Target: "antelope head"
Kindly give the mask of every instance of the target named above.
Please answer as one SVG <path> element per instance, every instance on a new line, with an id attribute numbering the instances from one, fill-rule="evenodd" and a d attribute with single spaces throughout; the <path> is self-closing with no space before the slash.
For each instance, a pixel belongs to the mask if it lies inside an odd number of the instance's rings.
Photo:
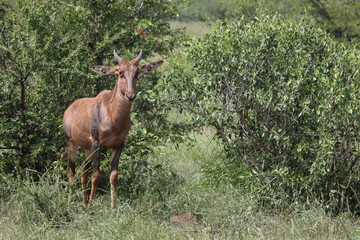
<path id="1" fill-rule="evenodd" d="M 90 66 L 90 69 L 98 73 L 105 75 L 110 74 L 114 74 L 118 75 L 118 79 L 116 87 L 118 87 L 122 96 L 130 102 L 134 100 L 136 96 L 135 87 L 136 89 L 137 78 L 140 73 L 147 73 L 153 71 L 163 63 L 163 61 L 159 61 L 153 62 L 143 65 L 139 67 L 139 64 L 142 58 L 142 49 L 138 56 L 129 62 L 128 60 L 121 58 L 114 49 L 114 56 L 119 65 L 113 67 L 98 65 Z"/>

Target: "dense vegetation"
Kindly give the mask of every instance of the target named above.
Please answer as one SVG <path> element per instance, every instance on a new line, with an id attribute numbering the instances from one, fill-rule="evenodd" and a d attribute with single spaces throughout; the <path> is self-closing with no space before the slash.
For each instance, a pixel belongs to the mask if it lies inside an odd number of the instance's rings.
<path id="1" fill-rule="evenodd" d="M 360 94 L 359 84 L 360 54 L 358 50 L 344 47 L 332 39 L 320 29 L 309 27 L 305 21 L 295 24 L 284 22 L 281 18 L 261 16 L 256 20 L 247 24 L 243 21 L 219 24 L 211 33 L 188 45 L 184 51 L 185 59 L 181 62 L 171 61 L 173 72 L 167 76 L 164 92 L 168 91 L 169 97 L 177 108 L 186 110 L 194 114 L 192 121 L 213 126 L 226 145 L 227 157 L 221 166 L 212 166 L 211 173 L 214 180 L 225 180 L 257 192 L 266 198 L 265 203 L 274 204 L 280 199 L 282 205 L 286 199 L 291 203 L 317 199 L 330 207 L 335 207 L 334 211 L 348 209 L 359 212 L 358 195 L 360 172 L 358 166 L 360 128 L 358 124 L 360 108 L 358 103 Z"/>
<path id="2" fill-rule="evenodd" d="M 47 1 L 4 1 L 1 6 L 3 10 L 0 33 L 0 68 L 1 72 L 0 91 L 1 124 L 0 135 L 0 168 L 2 172 L 14 173 L 26 168 L 41 172 L 50 166 L 54 160 L 59 158 L 59 153 L 64 145 L 61 127 L 63 111 L 76 99 L 87 96 L 96 96 L 101 90 L 114 88 L 115 80 L 113 76 L 99 77 L 89 71 L 89 65 L 115 65 L 111 52 L 114 48 L 126 59 L 132 59 L 142 49 L 146 58 L 156 53 L 163 54 L 173 49 L 177 38 L 166 39 L 162 36 L 173 36 L 176 32 L 170 29 L 170 24 L 161 20 L 176 17 L 177 1 L 148 1 L 145 5 L 138 1 L 129 1 L 125 3 L 101 1 Z M 166 121 L 162 115 L 161 104 L 156 102 L 156 97 L 151 92 L 159 77 L 154 74 L 144 76 L 139 87 L 139 97 L 133 107 L 138 131 L 129 139 L 130 145 L 135 147 L 145 139 L 157 139 L 153 129 L 166 125 Z M 139 28 L 148 35 L 145 39 L 139 32 Z M 142 147 L 137 154 L 148 150 Z"/>
<path id="3" fill-rule="evenodd" d="M 358 49 L 360 4 L 355 1 L 323 0 L 292 1 L 286 0 L 267 1 L 157 0 L 104 1 L 2 0 L 0 7 L 0 238 L 116 238 L 157 239 L 161 238 L 286 239 L 353 239 L 359 237 L 360 192 L 359 143 L 360 54 Z M 86 208 L 81 204 L 80 176 L 76 175 L 76 189 L 72 203 L 67 203 L 67 164 L 58 161 L 64 148 L 62 125 L 63 112 L 76 98 L 96 96 L 101 90 L 114 88 L 114 76 L 100 76 L 89 72 L 89 66 L 96 64 L 112 66 L 116 63 L 111 54 L 114 48 L 126 59 L 132 59 L 142 48 L 145 59 L 165 59 L 165 64 L 153 74 L 139 76 L 138 95 L 132 107 L 132 125 L 121 160 L 119 175 L 119 204 L 115 211 L 109 210 L 109 154 L 103 151 L 101 165 L 102 177 L 94 207 Z M 170 27 L 173 19 L 185 21 L 220 19 L 204 37 L 191 38 Z M 175 226 L 169 223 L 169 217 L 188 212 L 198 213 L 203 217 L 193 226 Z M 190 7 L 181 11 L 181 5 Z"/>

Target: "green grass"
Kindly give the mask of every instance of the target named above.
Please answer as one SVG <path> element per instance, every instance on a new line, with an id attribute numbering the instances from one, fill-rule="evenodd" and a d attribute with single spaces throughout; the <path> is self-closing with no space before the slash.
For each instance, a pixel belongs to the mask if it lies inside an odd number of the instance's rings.
<path id="1" fill-rule="evenodd" d="M 109 188 L 104 187 L 106 193 L 98 193 L 92 207 L 88 208 L 81 203 L 81 189 L 78 183 L 71 205 L 67 203 L 67 185 L 66 176 L 49 171 L 42 176 L 39 182 L 34 182 L 29 179 L 24 181 L 6 177 L 0 178 L 1 201 L 0 210 L 0 239 L 360 239 L 360 223 L 357 218 L 346 214 L 334 217 L 330 216 L 322 206 L 315 204 L 291 213 L 287 212 L 276 214 L 266 212 L 256 204 L 252 195 L 242 193 L 225 182 L 218 185 L 214 184 L 204 184 L 203 167 L 217 162 L 223 158 L 222 144 L 214 138 L 214 133 L 211 129 L 205 128 L 202 133 L 192 134 L 193 141 L 176 145 L 169 143 L 155 150 L 155 154 L 148 159 L 150 165 L 155 166 L 161 162 L 163 169 L 154 168 L 152 175 L 144 177 L 137 184 L 145 188 L 139 195 L 132 195 L 128 198 L 120 195 L 117 207 L 113 212 L 110 208 Z M 203 215 L 196 225 L 178 226 L 171 224 L 169 220 L 172 216 L 186 213 L 191 212 Z M 162 190 L 161 199 L 159 196 L 157 190 Z M 172 177 L 170 173 L 175 173 L 176 177 Z"/>

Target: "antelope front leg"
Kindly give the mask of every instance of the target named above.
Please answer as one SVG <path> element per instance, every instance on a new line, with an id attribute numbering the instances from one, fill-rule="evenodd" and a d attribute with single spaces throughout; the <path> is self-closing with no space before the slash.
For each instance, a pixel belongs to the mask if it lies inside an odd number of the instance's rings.
<path id="1" fill-rule="evenodd" d="M 111 206 L 114 210 L 115 207 L 116 195 L 116 190 L 118 178 L 118 170 L 119 158 L 124 147 L 124 144 L 122 144 L 119 148 L 115 149 L 112 150 L 111 163 L 110 183 L 111 187 Z"/>
<path id="2" fill-rule="evenodd" d="M 100 145 L 99 141 L 95 140 L 94 141 L 92 147 L 92 151 L 91 151 L 93 155 L 92 156 L 93 167 L 92 180 L 92 184 L 90 196 L 88 204 L 88 206 L 91 206 L 98 184 L 100 180 L 100 174 L 99 170 L 100 162 Z"/>

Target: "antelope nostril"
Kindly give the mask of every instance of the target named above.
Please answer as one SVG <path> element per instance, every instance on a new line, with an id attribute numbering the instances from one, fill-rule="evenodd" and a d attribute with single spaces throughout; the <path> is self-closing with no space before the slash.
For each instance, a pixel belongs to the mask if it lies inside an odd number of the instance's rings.
<path id="1" fill-rule="evenodd" d="M 131 101 L 135 99 L 136 98 L 136 94 L 134 94 L 131 96 L 130 97 L 127 93 L 126 96 L 130 101 Z"/>

